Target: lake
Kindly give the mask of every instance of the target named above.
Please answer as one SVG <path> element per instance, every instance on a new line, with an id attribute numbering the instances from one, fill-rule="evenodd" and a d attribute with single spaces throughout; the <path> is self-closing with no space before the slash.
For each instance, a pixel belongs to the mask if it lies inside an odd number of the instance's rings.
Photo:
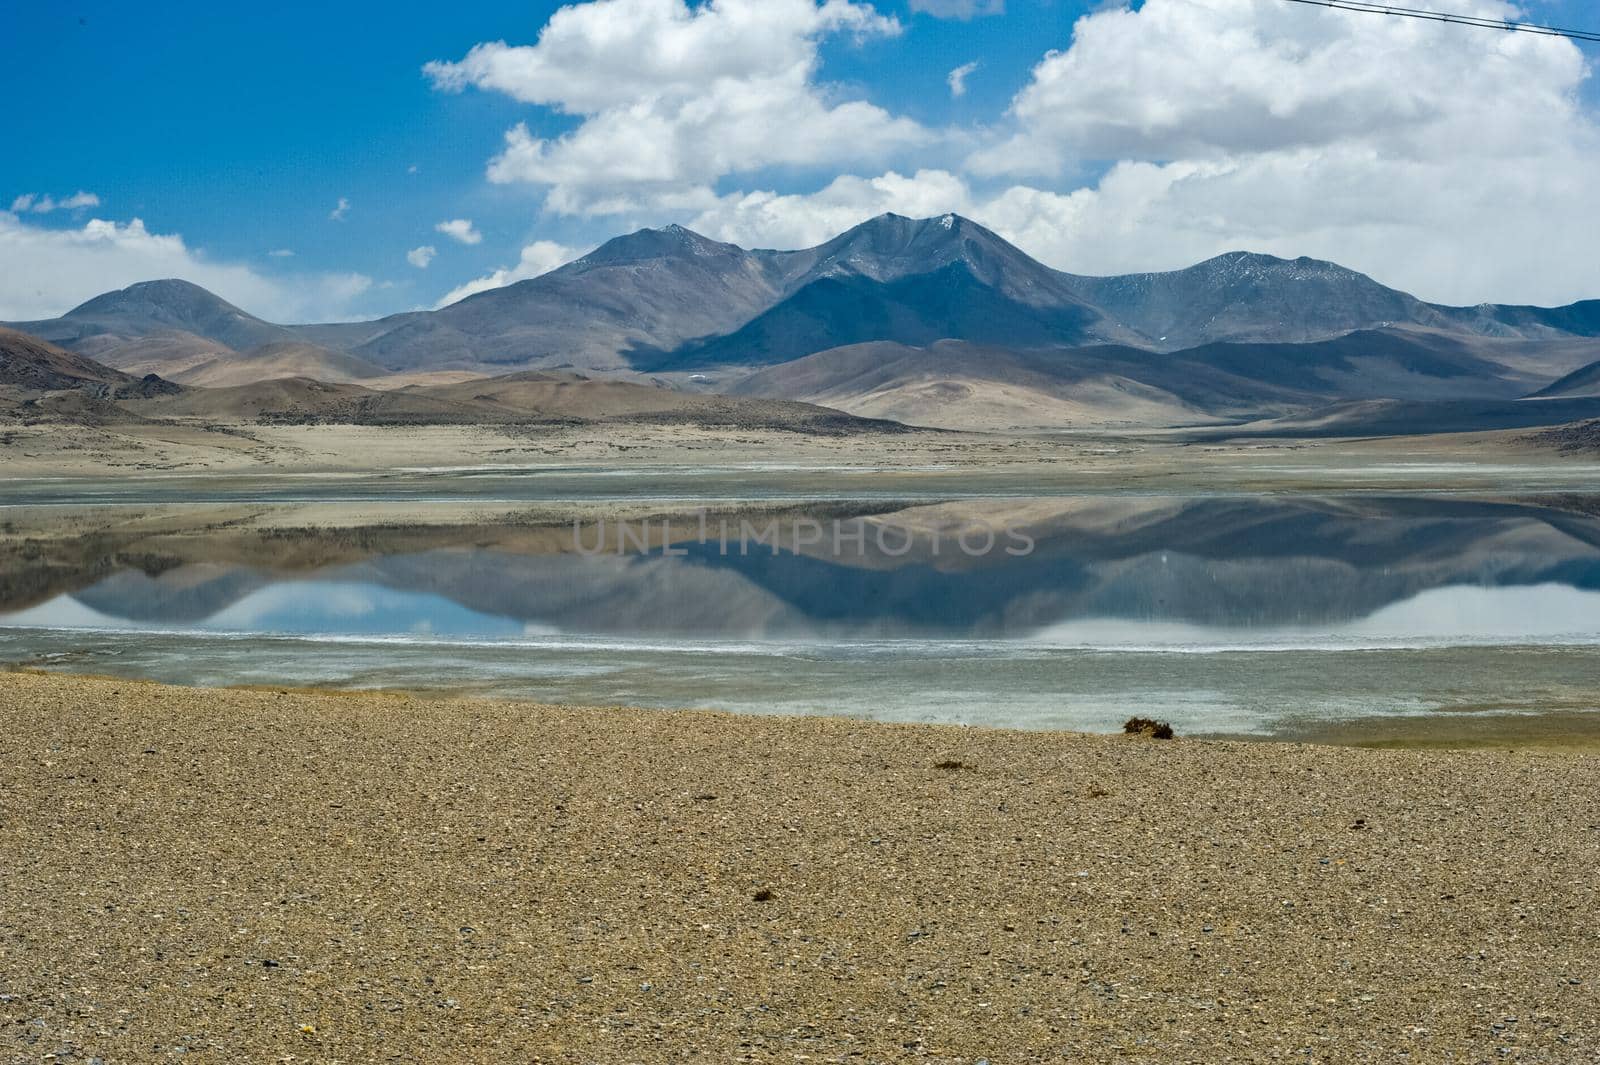
<path id="1" fill-rule="evenodd" d="M 593 517 L 520 538 L 492 525 L 318 532 L 257 531 L 199 527 L 137 543 L 100 537 L 8 555 L 0 606 L 0 660 L 36 667 L 194 683 L 399 688 L 584 703 L 714 707 L 757 713 L 830 713 L 889 720 L 1108 731 L 1133 713 L 1168 717 L 1187 735 L 1314 736 L 1391 721 L 1454 723 L 1487 716 L 1588 715 L 1600 705 L 1600 522 L 1588 497 L 1103 495 L 971 497 L 840 510 L 802 503 L 783 511 L 602 523 Z"/>

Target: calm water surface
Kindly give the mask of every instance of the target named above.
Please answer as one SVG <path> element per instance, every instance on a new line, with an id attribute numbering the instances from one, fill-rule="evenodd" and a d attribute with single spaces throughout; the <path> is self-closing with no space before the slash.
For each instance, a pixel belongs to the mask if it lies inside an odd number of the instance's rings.
<path id="1" fill-rule="evenodd" d="M 260 562 L 289 555 L 219 531 L 63 557 L 11 555 L 0 605 L 0 661 L 190 683 L 424 688 L 575 702 L 687 706 L 1032 727 L 1112 729 L 1132 712 L 1166 715 L 1187 733 L 1279 735 L 1355 718 L 1480 713 L 1592 712 L 1600 707 L 1600 523 L 1582 500 L 1526 501 L 1388 495 L 1320 498 L 1054 496 L 945 501 L 836 522 L 787 517 L 761 541 L 715 531 L 585 555 L 592 524 L 565 548 L 508 546 L 493 528 L 443 531 L 422 544 L 374 532 L 357 545 L 293 553 L 293 569 Z"/>
<path id="2" fill-rule="evenodd" d="M 886 501 L 1130 493 L 1126 470 L 1112 464 L 1099 469 L 1066 462 L 980 468 L 969 461 L 876 467 L 869 464 L 733 463 L 720 465 L 653 463 L 623 465 L 569 464 L 405 468 L 380 473 L 148 474 L 111 480 L 70 477 L 0 478 L 0 510 L 16 506 L 109 504 L 276 503 L 348 501 L 578 502 L 643 500 L 711 503 L 735 501 L 879 500 Z M 1209 483 L 1266 486 L 1266 490 L 1302 491 L 1306 483 L 1426 493 L 1443 484 L 1462 491 L 1499 491 L 1512 484 L 1522 491 L 1591 491 L 1600 481 L 1600 463 L 1573 461 L 1526 463 L 1358 462 L 1313 451 L 1295 460 L 1273 452 L 1211 468 L 1205 475 Z M 1181 476 L 1170 470 L 1149 482 L 1171 492 Z"/>

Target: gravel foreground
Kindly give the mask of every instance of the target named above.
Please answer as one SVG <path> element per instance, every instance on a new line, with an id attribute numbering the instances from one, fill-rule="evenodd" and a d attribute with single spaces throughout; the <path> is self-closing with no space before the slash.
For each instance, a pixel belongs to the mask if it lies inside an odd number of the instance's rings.
<path id="1" fill-rule="evenodd" d="M 1201 742 L 359 695 L 196 689 L 19 673 L 0 679 L 0 1059 L 19 1062 L 896 1062 L 1594 1061 L 1600 1053 L 1599 757 L 1578 752 L 1399 751 Z"/>

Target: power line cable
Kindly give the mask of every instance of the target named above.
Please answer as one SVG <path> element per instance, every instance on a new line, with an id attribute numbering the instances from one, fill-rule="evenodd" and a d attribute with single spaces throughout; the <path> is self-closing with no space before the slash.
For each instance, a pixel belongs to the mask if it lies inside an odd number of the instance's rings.
<path id="1" fill-rule="evenodd" d="M 1451 14 L 1437 11 L 1402 7 L 1359 0 L 1285 0 L 1289 2 L 1338 10 L 1417 19 L 1480 28 L 1564 38 L 1589 42 L 1600 42 L 1600 31 L 1575 30 L 1529 23 L 1515 22 L 1468 15 Z"/>

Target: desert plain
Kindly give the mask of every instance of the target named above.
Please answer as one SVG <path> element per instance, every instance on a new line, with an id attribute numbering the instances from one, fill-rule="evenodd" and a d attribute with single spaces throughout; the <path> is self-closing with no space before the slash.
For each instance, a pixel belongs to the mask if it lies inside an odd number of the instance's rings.
<path id="1" fill-rule="evenodd" d="M 1410 751 L 1135 738 L 273 690 L 190 690 L 133 682 L 14 673 L 0 678 L 0 862 L 0 1038 L 15 1061 L 619 1062 L 702 1061 L 1586 1061 L 1600 1048 L 1595 880 L 1600 834 L 1591 806 L 1600 760 L 1591 750 Z"/>

